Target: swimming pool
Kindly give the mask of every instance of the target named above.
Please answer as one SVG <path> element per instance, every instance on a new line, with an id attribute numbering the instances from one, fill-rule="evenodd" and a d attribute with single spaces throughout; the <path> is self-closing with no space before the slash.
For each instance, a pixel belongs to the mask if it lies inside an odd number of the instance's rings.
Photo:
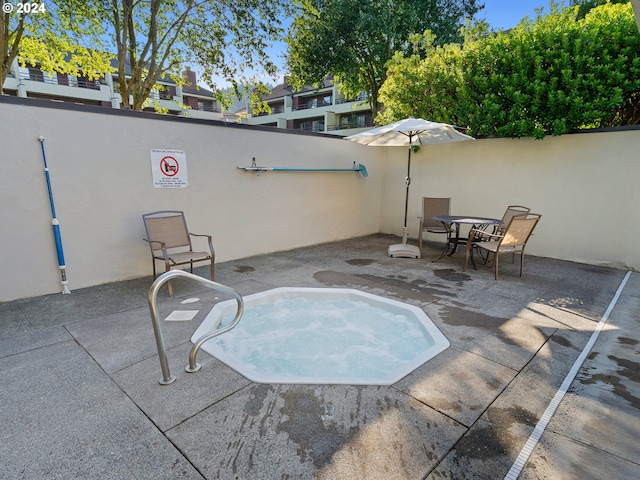
<path id="1" fill-rule="evenodd" d="M 202 349 L 254 382 L 264 383 L 391 385 L 450 346 L 449 342 L 423 311 L 418 307 L 353 289 L 313 288 L 277 288 L 244 297 L 245 310 L 241 320 L 235 328 L 204 343 Z M 195 343 L 204 334 L 229 324 L 237 311 L 235 299 L 216 304 L 190 339 Z"/>

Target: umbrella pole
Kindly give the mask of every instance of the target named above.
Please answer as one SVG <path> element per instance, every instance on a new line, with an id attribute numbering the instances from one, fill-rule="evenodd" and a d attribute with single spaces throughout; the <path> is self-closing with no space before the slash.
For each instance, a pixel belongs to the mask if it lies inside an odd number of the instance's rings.
<path id="1" fill-rule="evenodd" d="M 405 181 L 406 185 L 405 202 L 405 207 L 403 231 L 402 243 L 389 246 L 388 255 L 392 257 L 421 258 L 421 254 L 420 249 L 416 246 L 407 244 L 408 236 L 407 220 L 408 214 L 409 190 L 411 180 L 410 176 L 411 160 L 411 150 L 413 133 L 409 133 L 409 148 L 408 152 L 407 175 Z"/>
<path id="2" fill-rule="evenodd" d="M 410 144 L 408 152 L 407 175 L 405 181 L 406 186 L 405 203 L 404 221 L 403 228 L 403 238 L 402 243 L 405 244 L 407 243 L 408 235 L 407 221 L 408 215 L 409 191 L 411 180 L 410 176 L 411 162 L 411 146 Z"/>

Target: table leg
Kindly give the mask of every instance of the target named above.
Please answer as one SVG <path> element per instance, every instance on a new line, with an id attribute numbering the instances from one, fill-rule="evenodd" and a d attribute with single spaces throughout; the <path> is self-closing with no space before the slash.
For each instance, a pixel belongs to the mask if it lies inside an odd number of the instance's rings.
<path id="1" fill-rule="evenodd" d="M 437 258 L 431 261 L 435 262 L 439 260 L 448 254 L 450 248 L 451 242 L 451 232 L 452 234 L 451 224 L 448 224 L 444 222 L 442 222 L 444 226 L 447 231 L 447 238 L 445 243 L 445 247 L 443 251 L 438 258 Z M 451 255 L 450 252 L 449 255 Z"/>
<path id="2" fill-rule="evenodd" d="M 453 245 L 450 252 L 449 252 L 448 256 L 452 256 L 457 250 L 457 248 L 459 243 L 460 235 L 460 224 L 456 222 L 455 227 L 455 231 L 456 233 L 454 242 L 453 240 Z"/>
<path id="3" fill-rule="evenodd" d="M 477 270 L 477 268 L 474 257 L 474 251 L 475 249 L 472 245 L 470 248 L 470 259 L 474 270 Z"/>

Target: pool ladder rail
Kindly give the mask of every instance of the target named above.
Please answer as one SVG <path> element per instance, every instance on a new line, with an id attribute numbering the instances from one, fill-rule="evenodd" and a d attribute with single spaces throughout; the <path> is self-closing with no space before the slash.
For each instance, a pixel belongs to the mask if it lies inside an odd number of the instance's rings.
<path id="1" fill-rule="evenodd" d="M 193 281 L 208 288 L 232 295 L 236 299 L 237 305 L 237 312 L 232 322 L 228 325 L 222 328 L 218 328 L 200 337 L 194 344 L 189 353 L 189 365 L 185 367 L 185 371 L 189 373 L 195 372 L 201 369 L 201 365 L 196 362 L 196 356 L 199 349 L 205 342 L 234 328 L 240 320 L 244 311 L 244 302 L 242 297 L 237 291 L 232 288 L 216 282 L 190 273 L 182 270 L 172 270 L 161 275 L 154 281 L 149 290 L 148 299 L 150 311 L 159 358 L 163 377 L 158 381 L 162 385 L 168 385 L 172 383 L 176 380 L 175 376 L 171 375 L 168 363 L 164 338 L 160 321 L 158 316 L 157 303 L 157 294 L 161 286 L 168 281 L 175 277 L 182 277 Z"/>

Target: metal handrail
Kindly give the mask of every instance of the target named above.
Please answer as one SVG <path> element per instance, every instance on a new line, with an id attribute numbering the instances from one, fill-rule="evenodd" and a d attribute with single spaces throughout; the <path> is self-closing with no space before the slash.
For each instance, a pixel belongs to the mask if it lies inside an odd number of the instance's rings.
<path id="1" fill-rule="evenodd" d="M 154 281 L 149 290 L 148 297 L 149 305 L 157 348 L 163 376 L 158 382 L 162 385 L 167 385 L 173 383 L 177 378 L 171 375 L 168 363 L 164 338 L 161 325 L 159 320 L 156 301 L 158 292 L 161 286 L 174 277 L 183 277 L 194 281 L 202 285 L 215 290 L 229 294 L 235 297 L 238 306 L 235 318 L 229 325 L 223 328 L 212 331 L 202 336 L 196 341 L 191 349 L 189 356 L 189 364 L 184 370 L 190 373 L 198 371 L 202 366 L 196 363 L 196 358 L 197 352 L 204 343 L 214 337 L 227 332 L 236 326 L 242 316 L 244 309 L 244 303 L 242 297 L 237 291 L 232 288 L 182 270 L 172 270 L 161 275 Z"/>

